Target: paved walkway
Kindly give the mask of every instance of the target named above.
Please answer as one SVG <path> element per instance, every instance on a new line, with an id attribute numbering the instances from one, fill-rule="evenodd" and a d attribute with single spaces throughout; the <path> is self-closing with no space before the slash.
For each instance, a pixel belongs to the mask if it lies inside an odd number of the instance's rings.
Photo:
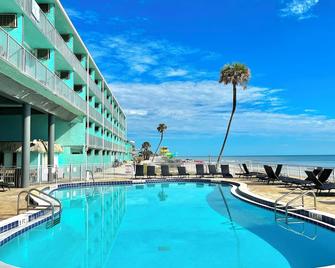
<path id="1" fill-rule="evenodd" d="M 291 189 L 279 184 L 267 184 L 248 179 L 239 179 L 235 178 L 230 180 L 233 181 L 242 182 L 247 184 L 250 191 L 260 196 L 270 199 L 274 201 L 275 200 L 282 195 L 290 191 Z M 16 215 L 17 197 L 18 193 L 24 189 L 11 189 L 10 191 L 0 192 L 0 220 L 6 219 Z M 317 209 L 324 212 L 330 213 L 335 215 L 335 190 L 333 196 L 317 196 Z M 313 198 L 307 197 L 305 201 L 307 205 L 312 205 Z M 117 178 L 113 179 L 104 179 L 109 181 L 113 180 L 117 181 L 121 178 Z M 49 185 L 38 185 L 38 188 L 43 188 Z M 98 179 L 95 181 L 103 181 Z"/>

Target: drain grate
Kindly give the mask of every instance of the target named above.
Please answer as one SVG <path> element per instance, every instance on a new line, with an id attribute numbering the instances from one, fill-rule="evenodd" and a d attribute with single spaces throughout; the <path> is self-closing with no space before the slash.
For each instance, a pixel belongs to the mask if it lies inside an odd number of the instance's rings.
<path id="1" fill-rule="evenodd" d="M 170 247 L 168 246 L 159 246 L 158 249 L 160 252 L 165 252 L 170 251 Z"/>

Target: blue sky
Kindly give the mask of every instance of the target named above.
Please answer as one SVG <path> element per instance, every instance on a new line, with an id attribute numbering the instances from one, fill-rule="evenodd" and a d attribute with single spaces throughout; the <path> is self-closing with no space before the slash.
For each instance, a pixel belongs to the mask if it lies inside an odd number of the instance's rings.
<path id="1" fill-rule="evenodd" d="M 238 89 L 238 107 L 226 149 L 225 155 L 335 154 L 335 112 L 334 108 L 335 60 L 335 0 L 195 0 L 191 1 L 161 0 L 95 0 L 94 4 L 89 0 L 62 0 L 63 4 L 128 116 L 128 137 L 139 145 L 147 139 L 154 147 L 159 139 L 156 129 L 157 123 L 164 122 L 168 127 L 164 144 L 180 155 L 216 155 L 220 149 L 231 108 L 231 87 L 218 84 L 219 70 L 226 63 L 238 61 L 248 65 L 253 75 L 247 91 Z"/>

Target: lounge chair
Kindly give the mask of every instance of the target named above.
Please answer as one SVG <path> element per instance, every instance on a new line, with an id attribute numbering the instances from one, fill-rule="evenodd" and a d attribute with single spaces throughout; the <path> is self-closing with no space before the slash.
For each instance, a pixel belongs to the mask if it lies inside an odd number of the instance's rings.
<path id="1" fill-rule="evenodd" d="M 190 175 L 190 174 L 186 172 L 186 167 L 180 166 L 177 167 L 178 172 L 178 176 L 181 177 L 189 177 Z"/>
<path id="2" fill-rule="evenodd" d="M 147 178 L 155 177 L 157 176 L 155 172 L 155 166 L 147 166 Z"/>
<path id="3" fill-rule="evenodd" d="M 324 169 L 318 174 L 318 179 L 321 183 L 325 183 L 329 178 L 333 171 L 333 169 L 326 169 L 328 168 Z"/>
<path id="4" fill-rule="evenodd" d="M 208 166 L 209 174 L 213 176 L 213 177 L 217 175 L 221 175 L 221 172 L 218 172 L 215 165 L 211 164 L 209 165 Z"/>
<path id="5" fill-rule="evenodd" d="M 269 181 L 273 181 L 273 182 L 277 181 L 278 182 L 282 182 L 286 184 L 292 184 L 297 181 L 299 180 L 297 179 L 285 176 L 278 176 L 273 170 L 271 166 L 265 165 L 264 168 L 267 174 L 268 178 Z"/>
<path id="6" fill-rule="evenodd" d="M 246 164 L 244 163 L 242 164 L 243 170 L 246 172 L 242 173 L 244 172 L 240 173 L 236 173 L 237 176 L 242 177 L 246 177 L 248 178 L 253 177 L 257 177 L 255 176 L 262 174 L 258 172 L 250 172 Z M 241 169 L 242 171 L 242 168 Z"/>
<path id="7" fill-rule="evenodd" d="M 315 186 L 314 187 L 316 190 L 317 195 L 323 191 L 328 191 L 328 194 L 331 190 L 335 189 L 335 183 L 322 183 L 312 171 L 305 171 L 308 177 L 311 179 Z"/>
<path id="8" fill-rule="evenodd" d="M 330 176 L 332 172 L 332 169 L 321 169 L 321 172 L 319 167 L 310 172 L 309 170 L 308 174 L 306 171 L 307 177 L 307 178 L 303 180 L 298 179 L 294 179 L 291 183 L 305 188 L 309 188 L 314 184 L 314 177 L 316 177 L 321 183 L 325 183 L 328 179 Z"/>
<path id="9" fill-rule="evenodd" d="M 205 173 L 204 169 L 204 165 L 202 164 L 196 164 L 196 176 L 203 177 L 206 175 L 210 175 L 209 173 Z"/>
<path id="10" fill-rule="evenodd" d="M 161 173 L 162 177 L 169 177 L 173 176 L 169 171 L 169 166 L 167 165 L 161 165 Z"/>
<path id="11" fill-rule="evenodd" d="M 269 185 L 270 181 L 274 181 L 268 177 L 267 173 L 264 174 L 260 174 L 255 177 L 257 177 L 259 181 L 266 181 Z M 275 171 L 275 174 L 278 178 L 279 177 L 283 166 L 282 164 L 278 164 Z M 264 165 L 264 169 L 266 172 L 265 166 L 269 166 L 268 165 Z"/>
<path id="12" fill-rule="evenodd" d="M 233 178 L 232 174 L 230 174 L 229 165 L 221 165 L 221 174 L 223 178 Z"/>
<path id="13" fill-rule="evenodd" d="M 143 165 L 136 165 L 135 170 L 135 179 L 138 177 L 144 177 L 144 170 Z"/>

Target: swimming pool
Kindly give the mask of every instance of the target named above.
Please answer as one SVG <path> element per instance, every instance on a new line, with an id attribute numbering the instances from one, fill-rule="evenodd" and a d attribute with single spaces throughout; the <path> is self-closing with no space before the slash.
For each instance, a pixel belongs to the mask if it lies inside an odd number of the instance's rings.
<path id="1" fill-rule="evenodd" d="M 105 186 L 57 190 L 54 194 L 63 203 L 62 222 L 51 229 L 46 229 L 45 225 L 41 225 L 15 238 L 0 248 L 0 260 L 11 265 L 22 267 L 117 267 L 127 268 L 144 267 L 271 267 L 316 267 L 335 264 L 335 233 L 324 228 L 305 222 L 294 224 L 289 231 L 286 226 L 275 222 L 273 212 L 249 204 L 234 197 L 230 192 L 230 186 L 221 186 L 225 199 L 224 201 L 217 185 L 198 183 L 159 183 L 133 186 Z"/>

